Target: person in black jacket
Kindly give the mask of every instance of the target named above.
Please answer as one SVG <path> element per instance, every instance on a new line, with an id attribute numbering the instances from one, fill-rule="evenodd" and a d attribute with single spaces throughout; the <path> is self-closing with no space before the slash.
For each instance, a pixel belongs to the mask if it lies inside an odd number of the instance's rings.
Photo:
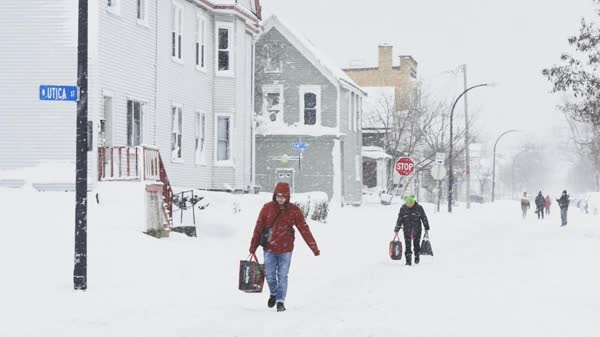
<path id="1" fill-rule="evenodd" d="M 544 219 L 544 215 L 545 199 L 541 191 L 540 191 L 535 199 L 536 209 L 535 213 L 537 214 L 539 220 L 540 219 Z"/>
<path id="2" fill-rule="evenodd" d="M 411 265 L 412 261 L 412 255 L 411 244 L 414 245 L 415 260 L 415 264 L 420 263 L 420 243 L 422 227 L 421 226 L 425 227 L 426 232 L 430 230 L 429 224 L 423 207 L 416 202 L 416 198 L 412 195 L 410 195 L 405 198 L 405 204 L 400 209 L 394 232 L 398 233 L 401 228 L 403 229 L 406 249 L 405 255 L 406 259 L 406 265 Z"/>
<path id="3" fill-rule="evenodd" d="M 563 190 L 561 197 L 558 199 L 556 199 L 560 208 L 561 212 L 561 222 L 562 222 L 561 226 L 566 226 L 567 224 L 567 212 L 569 205 L 570 202 L 569 197 L 566 190 Z"/>

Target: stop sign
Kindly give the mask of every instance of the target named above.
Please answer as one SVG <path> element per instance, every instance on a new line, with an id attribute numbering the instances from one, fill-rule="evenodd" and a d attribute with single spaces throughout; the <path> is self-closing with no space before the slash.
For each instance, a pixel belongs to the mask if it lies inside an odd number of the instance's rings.
<path id="1" fill-rule="evenodd" d="M 397 173 L 401 176 L 407 176 L 412 174 L 414 170 L 415 166 L 413 160 L 407 157 L 401 157 L 396 161 L 395 165 L 395 169 Z"/>

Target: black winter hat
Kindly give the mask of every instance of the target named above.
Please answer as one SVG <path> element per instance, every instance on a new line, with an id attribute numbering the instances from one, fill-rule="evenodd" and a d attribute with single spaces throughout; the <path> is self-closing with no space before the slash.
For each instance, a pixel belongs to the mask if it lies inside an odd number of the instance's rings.
<path id="1" fill-rule="evenodd" d="M 567 193 L 567 190 L 563 190 L 562 193 L 565 194 Z"/>

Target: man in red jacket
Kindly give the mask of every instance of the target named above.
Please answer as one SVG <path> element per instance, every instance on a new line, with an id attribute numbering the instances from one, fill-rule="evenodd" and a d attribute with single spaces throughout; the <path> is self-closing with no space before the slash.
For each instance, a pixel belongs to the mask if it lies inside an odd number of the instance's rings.
<path id="1" fill-rule="evenodd" d="M 277 304 L 277 312 L 286 311 L 284 304 L 287 291 L 288 275 L 294 243 L 294 226 L 297 227 L 304 240 L 316 256 L 320 256 L 320 251 L 299 207 L 290 203 L 290 192 L 288 184 L 280 182 L 276 185 L 273 195 L 273 201 L 266 203 L 260 213 L 254 230 L 249 251 L 254 255 L 259 245 L 261 234 L 265 228 L 271 228 L 269 243 L 264 249 L 265 274 L 270 291 L 270 295 L 267 307 L 271 308 Z"/>

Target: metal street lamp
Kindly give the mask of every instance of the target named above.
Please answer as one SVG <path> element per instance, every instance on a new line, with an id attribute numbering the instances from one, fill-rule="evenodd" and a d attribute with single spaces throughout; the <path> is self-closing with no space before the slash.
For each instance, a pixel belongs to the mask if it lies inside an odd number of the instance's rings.
<path id="1" fill-rule="evenodd" d="M 531 149 L 523 149 L 515 155 L 513 159 L 512 170 L 512 182 L 511 197 L 515 198 L 515 166 L 517 158 L 522 154 L 531 151 Z"/>
<path id="2" fill-rule="evenodd" d="M 495 198 L 495 172 L 496 152 L 496 147 L 499 140 L 505 135 L 512 132 L 517 132 L 520 130 L 508 130 L 503 133 L 496 139 L 493 150 L 493 165 L 492 184 L 492 196 L 491 201 L 494 202 Z"/>
<path id="3" fill-rule="evenodd" d="M 452 212 L 452 199 L 454 179 L 453 174 L 453 112 L 457 103 L 460 99 L 463 96 L 469 91 L 476 88 L 486 86 L 490 86 L 489 82 L 488 83 L 480 84 L 472 86 L 464 90 L 455 100 L 452 106 L 450 116 L 450 135 L 449 150 L 449 154 L 448 187 L 448 212 Z"/>

